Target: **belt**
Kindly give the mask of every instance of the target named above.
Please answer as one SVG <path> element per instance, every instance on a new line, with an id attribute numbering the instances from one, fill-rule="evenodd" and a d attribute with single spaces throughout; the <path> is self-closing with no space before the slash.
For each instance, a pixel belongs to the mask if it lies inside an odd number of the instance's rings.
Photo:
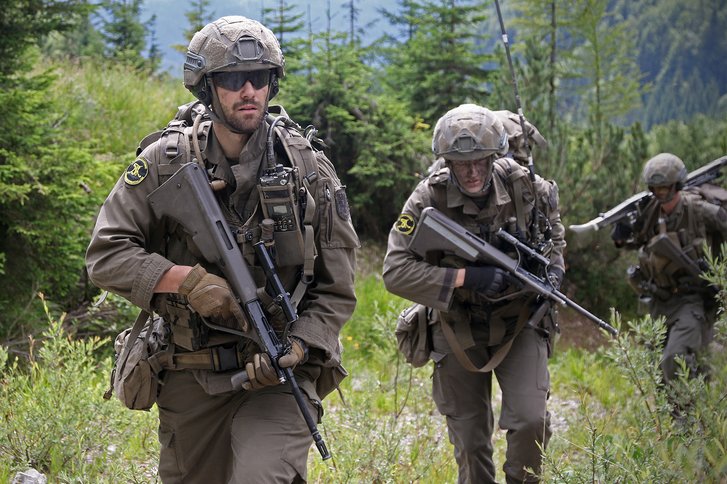
<path id="1" fill-rule="evenodd" d="M 172 364 L 171 369 L 179 370 L 188 369 L 196 369 L 209 370 L 219 372 L 243 368 L 245 365 L 241 354 L 238 352 L 237 345 L 231 347 L 219 346 L 206 348 L 196 351 L 191 352 L 175 353 L 172 356 Z"/>

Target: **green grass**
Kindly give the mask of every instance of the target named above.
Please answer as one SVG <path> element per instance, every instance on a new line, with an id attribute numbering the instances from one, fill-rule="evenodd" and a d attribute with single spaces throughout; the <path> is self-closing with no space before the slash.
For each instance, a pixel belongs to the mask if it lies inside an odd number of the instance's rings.
<path id="1" fill-rule="evenodd" d="M 544 481 L 556 483 L 631 482 L 724 482 L 727 478 L 727 380 L 727 323 L 723 318 L 718 322 L 711 357 L 711 380 L 681 380 L 676 390 L 679 398 L 691 402 L 689 416 L 680 422 L 671 418 L 664 388 L 658 382 L 660 351 L 652 342 L 664 336 L 663 322 L 646 318 L 621 325 L 615 314 L 611 324 L 625 329 L 619 338 L 594 351 L 575 347 L 559 349 L 551 360 L 552 393 L 549 404 L 555 433 L 545 454 Z M 128 411 L 117 400 L 104 401 L 101 397 L 108 384 L 111 359 L 107 356 L 110 340 L 97 338 L 77 339 L 64 332 L 63 316 L 55 318 L 48 312 L 43 337 L 31 342 L 29 358 L 19 358 L 0 348 L 0 482 L 9 482 L 16 472 L 32 466 L 46 474 L 50 482 L 155 482 L 158 453 L 156 408 L 149 412 Z M 457 472 L 444 421 L 431 399 L 431 367 L 411 368 L 399 355 L 393 333 L 396 317 L 407 302 L 386 292 L 378 273 L 361 274 L 357 282 L 358 308 L 343 332 L 344 363 L 350 374 L 340 387 L 343 398 L 335 392 L 325 400 L 326 413 L 320 429 L 334 457 L 324 462 L 313 447 L 309 455 L 309 481 L 315 483 L 433 483 L 456 482 Z M 501 470 L 505 448 L 504 431 L 494 432 L 495 458 L 499 480 L 505 480 Z M 495 387 L 495 411 L 499 413 L 499 398 Z"/>

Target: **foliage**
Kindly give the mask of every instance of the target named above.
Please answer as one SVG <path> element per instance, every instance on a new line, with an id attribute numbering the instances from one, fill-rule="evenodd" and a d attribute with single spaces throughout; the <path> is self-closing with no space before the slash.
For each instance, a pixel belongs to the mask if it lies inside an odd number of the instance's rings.
<path id="1" fill-rule="evenodd" d="M 403 100 L 414 115 L 419 116 L 428 124 L 434 125 L 438 118 L 451 108 L 467 102 L 482 103 L 487 95 L 486 83 L 490 73 L 484 66 L 491 60 L 491 56 L 477 47 L 476 38 L 477 28 L 487 17 L 479 12 L 485 11 L 484 2 L 478 1 L 454 2 L 408 1 L 402 3 L 403 11 L 401 16 L 389 11 L 384 11 L 393 24 L 406 27 L 412 35 L 402 40 L 389 36 L 391 47 L 384 52 L 387 61 L 385 83 L 391 96 Z"/>
<path id="2" fill-rule="evenodd" d="M 417 180 L 417 176 L 427 164 L 424 153 L 428 152 L 429 130 L 406 110 L 405 105 L 393 99 L 379 96 L 372 86 L 376 85 L 375 71 L 364 63 L 365 52 L 345 42 L 345 37 L 324 34 L 313 38 L 312 50 L 306 52 L 305 62 L 310 72 L 289 74 L 281 85 L 281 101 L 293 118 L 302 123 L 309 122 L 318 129 L 318 135 L 326 145 L 325 152 L 337 168 L 337 172 L 347 186 L 352 203 L 352 216 L 358 230 L 375 239 L 387 233 L 400 208 Z"/>
<path id="3" fill-rule="evenodd" d="M 146 46 L 146 35 L 147 29 L 153 32 L 153 26 L 156 20 L 154 16 L 144 23 L 140 19 L 143 0 L 105 0 L 101 2 L 102 10 L 97 11 L 101 24 L 100 30 L 106 43 L 106 53 L 107 57 L 139 69 L 144 68 L 150 61 L 152 73 L 158 66 L 159 60 L 152 55 L 148 61 L 142 56 Z M 153 42 L 150 47 L 152 54 L 157 49 Z"/>
<path id="4" fill-rule="evenodd" d="M 613 8 L 624 20 L 633 24 L 636 44 L 633 54 L 645 75 L 644 81 L 653 87 L 645 93 L 642 121 L 647 128 L 673 120 L 688 121 L 695 115 L 702 114 L 712 117 L 723 117 L 727 109 L 727 68 L 722 60 L 727 46 L 727 38 L 721 34 L 727 26 L 727 12 L 722 3 L 709 0 L 700 0 L 685 4 L 677 0 L 653 0 L 641 2 L 620 0 L 614 3 Z"/>
<path id="5" fill-rule="evenodd" d="M 0 252 L 4 261 L 0 275 L 6 288 L 0 299 L 0 333 L 4 338 L 15 337 L 33 329 L 27 322 L 37 320 L 42 311 L 33 295 L 41 288 L 52 301 L 66 310 L 74 309 L 90 299 L 95 291 L 84 277 L 84 254 L 95 214 L 110 188 L 125 166 L 132 161 L 136 143 L 148 133 L 163 126 L 174 115 L 174 107 L 184 102 L 186 90 L 163 81 L 153 83 L 158 94 L 141 103 L 150 93 L 148 83 L 140 83 L 136 74 L 126 72 L 122 66 L 102 67 L 92 62 L 81 66 L 63 64 L 53 69 L 7 83 L 8 89 L 0 93 L 5 110 L 5 120 L 0 138 L 0 206 L 3 216 L 0 226 Z"/>
<path id="6" fill-rule="evenodd" d="M 282 49 L 286 56 L 292 59 L 296 59 L 300 57 L 300 50 L 305 46 L 305 40 L 296 37 L 304 27 L 303 14 L 296 12 L 297 8 L 295 5 L 290 5 L 284 0 L 278 0 L 276 7 L 263 7 L 263 14 L 262 23 L 268 27 L 274 32 L 280 43 Z"/>
<path id="7" fill-rule="evenodd" d="M 660 346 L 666 332 L 662 321 L 645 318 L 622 323 L 616 313 L 610 323 L 624 329 L 618 339 L 592 352 L 575 347 L 561 349 L 550 362 L 552 389 L 549 405 L 555 433 L 545 451 L 544 482 L 719 482 L 727 472 L 724 448 L 727 444 L 727 412 L 723 401 L 727 383 L 727 357 L 721 349 L 727 342 L 727 319 L 718 321 L 708 362 L 712 369 L 710 379 L 681 380 L 672 390 L 660 384 Z M 100 397 L 107 384 L 110 360 L 98 353 L 109 341 L 74 339 L 62 330 L 63 317 L 56 321 L 48 315 L 44 337 L 32 344 L 27 365 L 0 347 L 0 480 L 9 481 L 14 473 L 32 464 L 54 482 L 155 482 L 159 447 L 155 437 L 156 413 L 126 411 L 117 401 L 103 402 Z M 334 457 L 324 462 L 312 447 L 309 459 L 309 482 L 454 482 L 457 471 L 444 420 L 431 400 L 431 367 L 412 369 L 399 357 L 392 331 L 397 313 L 407 302 L 386 292 L 377 273 L 363 272 L 357 278 L 358 305 L 354 316 L 343 330 L 344 362 L 350 374 L 342 385 L 342 398 L 333 394 L 325 401 L 326 413 L 319 427 Z M 670 401 L 675 395 L 690 402 L 689 410 L 683 419 L 672 419 Z M 495 461 L 498 467 L 504 462 L 505 432 L 494 433 Z M 380 255 L 372 248 L 360 254 L 367 271 L 379 266 Z M 727 282 L 726 262 L 714 261 L 713 278 L 718 284 Z M 499 412 L 498 390 L 495 386 L 495 413 Z"/>
<path id="8" fill-rule="evenodd" d="M 108 358 L 98 362 L 98 350 L 109 343 L 94 336 L 86 340 L 73 339 L 63 331 L 63 317 L 54 320 L 46 306 L 47 326 L 40 341 L 32 340 L 27 362 L 9 355 L 4 346 L 0 348 L 0 481 L 10 482 L 15 472 L 32 467 L 50 476 L 52 482 L 148 482 L 154 471 L 149 464 L 158 450 L 154 431 L 154 413 L 131 413 L 124 409 L 118 401 L 106 402 L 101 397 L 107 385 L 111 363 Z"/>
<path id="9" fill-rule="evenodd" d="M 91 8 L 86 0 L 47 1 L 43 2 L 20 0 L 6 0 L 3 4 L 2 12 L 0 16 L 0 30 L 3 34 L 0 38 L 0 58 L 4 59 L 0 67 L 0 85 L 4 85 L 5 78 L 25 69 L 33 58 L 26 56 L 27 49 L 35 44 L 40 37 L 55 31 L 60 32 L 70 29 L 89 12 Z"/>
<path id="10" fill-rule="evenodd" d="M 572 370 L 559 365 L 554 371 L 561 385 L 577 387 L 578 404 L 568 419 L 568 430 L 561 435 L 556 434 L 546 454 L 545 477 L 550 482 L 720 482 L 727 472 L 724 449 L 727 442 L 727 412 L 724 405 L 726 359 L 723 353 L 713 351 L 710 355 L 712 374 L 708 380 L 703 377 L 687 380 L 688 370 L 684 364 L 679 382 L 669 387 L 662 385 L 659 364 L 661 358 L 661 345 L 667 331 L 662 320 L 655 321 L 648 318 L 629 322 L 626 330 L 606 348 L 598 353 L 598 366 L 593 366 L 593 357 L 582 355 L 569 362 L 590 377 L 571 382 Z M 717 323 L 717 335 L 713 348 L 720 348 L 725 342 L 726 320 Z M 672 402 L 679 402 L 686 410 L 675 418 Z M 608 381 L 612 387 L 599 385 Z M 612 324 L 619 324 L 617 316 Z"/>
<path id="11" fill-rule="evenodd" d="M 191 0 L 189 8 L 184 14 L 188 22 L 188 26 L 184 30 L 184 37 L 187 43 L 183 44 L 177 44 L 173 46 L 177 51 L 186 54 L 188 45 L 195 33 L 202 29 L 206 25 L 216 19 L 214 12 L 210 10 L 210 0 Z"/>

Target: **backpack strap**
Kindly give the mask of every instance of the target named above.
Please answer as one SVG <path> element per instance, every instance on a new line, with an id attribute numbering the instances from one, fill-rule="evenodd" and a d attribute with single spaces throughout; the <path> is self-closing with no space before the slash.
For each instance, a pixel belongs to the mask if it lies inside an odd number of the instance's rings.
<path id="1" fill-rule="evenodd" d="M 458 362 L 468 371 L 485 373 L 494 370 L 508 354 L 515 339 L 521 331 L 527 325 L 533 325 L 539 322 L 545 315 L 552 305 L 547 301 L 543 301 L 529 319 L 528 317 L 528 309 L 530 306 L 527 302 L 523 305 L 518 317 L 514 332 L 510 339 L 499 347 L 493 356 L 489 359 L 487 363 L 481 367 L 477 367 L 471 360 L 459 343 L 457 337 L 449 323 L 444 318 L 440 312 L 441 325 L 444 335 Z"/>
<path id="2" fill-rule="evenodd" d="M 333 168 L 326 170 L 325 159 L 317 156 L 310 142 L 298 131 L 285 126 L 277 125 L 275 129 L 275 133 L 280 141 L 287 157 L 292 166 L 298 169 L 299 177 L 304 193 L 302 230 L 303 234 L 304 254 L 303 272 L 300 281 L 291 295 L 291 302 L 296 306 L 300 302 L 309 284 L 313 281 L 314 269 L 314 263 L 316 256 L 313 222 L 316 211 L 315 195 L 317 191 L 317 182 L 323 172 L 338 181 Z M 281 107 L 274 106 L 283 117 L 287 115 Z"/>
<path id="3" fill-rule="evenodd" d="M 507 186 L 512 187 L 512 198 L 516 209 L 517 227 L 523 234 L 527 233 L 525 210 L 523 198 L 523 188 L 526 184 L 533 195 L 534 200 L 537 200 L 537 195 L 531 182 L 526 172 L 513 160 L 509 158 L 500 158 L 494 162 L 494 170 Z"/>

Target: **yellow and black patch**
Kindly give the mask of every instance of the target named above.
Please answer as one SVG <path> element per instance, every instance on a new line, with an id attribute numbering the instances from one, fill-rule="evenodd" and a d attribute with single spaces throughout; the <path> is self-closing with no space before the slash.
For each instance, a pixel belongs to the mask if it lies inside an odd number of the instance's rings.
<path id="1" fill-rule="evenodd" d="M 129 165 L 124 174 L 124 180 L 127 185 L 135 186 L 142 182 L 148 174 L 148 164 L 146 160 L 142 158 L 138 158 Z"/>
<path id="2" fill-rule="evenodd" d="M 405 235 L 411 235 L 414 231 L 416 227 L 416 223 L 414 219 L 411 215 L 407 214 L 401 214 L 398 219 L 394 226 L 395 230 Z"/>

